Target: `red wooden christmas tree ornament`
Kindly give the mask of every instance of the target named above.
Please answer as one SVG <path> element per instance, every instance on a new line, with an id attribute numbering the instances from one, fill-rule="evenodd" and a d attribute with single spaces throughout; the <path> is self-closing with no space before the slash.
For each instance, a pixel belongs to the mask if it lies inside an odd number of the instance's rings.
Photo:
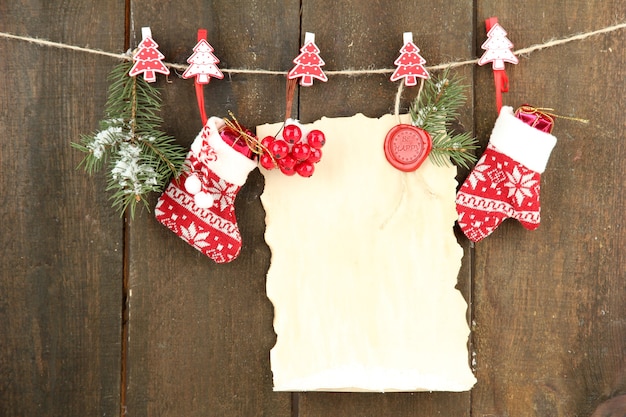
<path id="1" fill-rule="evenodd" d="M 427 71 L 423 65 L 426 61 L 423 57 L 419 55 L 420 49 L 413 43 L 412 36 L 412 32 L 405 32 L 403 35 L 404 44 L 400 51 L 400 56 L 393 62 L 397 67 L 396 69 L 390 78 L 391 81 L 396 81 L 404 77 L 405 86 L 413 86 L 417 85 L 417 78 L 428 79 L 429 75 Z"/>
<path id="2" fill-rule="evenodd" d="M 150 27 L 142 27 L 142 42 L 138 45 L 138 49 L 133 58 L 135 62 L 133 66 L 129 72 L 129 76 L 136 76 L 142 73 L 146 82 L 156 82 L 156 72 L 169 75 L 170 71 L 169 70 L 162 61 L 165 57 L 158 49 L 158 45 L 152 38 Z"/>
<path id="3" fill-rule="evenodd" d="M 293 79 L 300 78 L 300 86 L 312 86 L 314 78 L 324 82 L 328 81 L 327 77 L 320 67 L 326 64 L 319 55 L 320 50 L 316 45 L 314 41 L 316 36 L 312 33 L 308 32 L 305 35 L 305 39 L 304 44 L 300 50 L 302 52 L 293 61 L 296 65 L 291 69 L 287 75 L 288 79 Z"/>
<path id="4" fill-rule="evenodd" d="M 185 79 L 196 77 L 195 82 L 199 84 L 208 84 L 211 77 L 219 79 L 223 79 L 224 75 L 220 70 L 217 65 L 220 61 L 213 53 L 214 49 L 208 42 L 206 39 L 207 31 L 201 28 L 198 32 L 198 41 L 193 50 L 193 54 L 186 60 L 190 65 L 185 71 L 182 76 Z"/>

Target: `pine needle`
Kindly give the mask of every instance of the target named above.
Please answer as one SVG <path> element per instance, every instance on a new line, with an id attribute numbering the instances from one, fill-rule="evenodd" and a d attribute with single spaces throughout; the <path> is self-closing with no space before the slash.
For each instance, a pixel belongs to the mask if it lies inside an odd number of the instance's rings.
<path id="1" fill-rule="evenodd" d="M 109 76 L 110 82 L 104 120 L 100 122 L 100 130 L 90 135 L 82 135 L 79 143 L 72 143 L 72 146 L 86 154 L 79 165 L 90 175 L 108 166 L 108 182 L 107 191 L 111 192 L 112 206 L 123 214 L 128 208 L 133 219 L 137 204 L 141 202 L 148 208 L 147 194 L 151 192 L 162 192 L 173 175 L 178 175 L 186 155 L 186 150 L 175 143 L 174 138 L 159 130 L 163 120 L 159 115 L 161 104 L 159 91 L 140 77 L 129 77 L 128 72 L 133 64 L 129 62 L 124 62 L 113 68 Z"/>
<path id="2" fill-rule="evenodd" d="M 438 77 L 434 76 L 426 80 L 423 91 L 415 100 L 409 109 L 413 125 L 424 129 L 431 135 L 433 146 L 429 156 L 433 163 L 439 166 L 449 165 L 450 161 L 462 167 L 469 168 L 469 164 L 476 162 L 476 157 L 473 151 L 478 148 L 477 140 L 468 133 L 456 134 L 451 132 L 451 126 L 459 114 L 458 109 L 465 103 L 466 99 L 464 92 L 467 86 L 461 84 L 460 79 L 456 76 L 450 76 L 448 68 Z"/>

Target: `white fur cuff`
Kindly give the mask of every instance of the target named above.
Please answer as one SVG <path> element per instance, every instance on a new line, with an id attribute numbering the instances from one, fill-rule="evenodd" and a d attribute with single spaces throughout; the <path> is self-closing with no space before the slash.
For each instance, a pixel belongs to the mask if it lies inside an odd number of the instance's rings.
<path id="1" fill-rule="evenodd" d="M 208 141 L 210 146 L 213 148 L 217 156 L 217 160 L 208 162 L 208 167 L 220 177 L 230 183 L 241 186 L 245 183 L 248 175 L 257 165 L 257 162 L 247 157 L 239 152 L 223 141 L 219 133 L 218 128 L 224 125 L 223 120 L 217 117 L 210 117 L 207 122 L 210 133 Z"/>
<path id="2" fill-rule="evenodd" d="M 552 150 L 556 144 L 556 137 L 528 125 L 514 116 L 512 107 L 508 106 L 503 106 L 497 119 L 490 138 L 490 142 L 496 149 L 532 170 L 542 174 L 544 171 Z"/>

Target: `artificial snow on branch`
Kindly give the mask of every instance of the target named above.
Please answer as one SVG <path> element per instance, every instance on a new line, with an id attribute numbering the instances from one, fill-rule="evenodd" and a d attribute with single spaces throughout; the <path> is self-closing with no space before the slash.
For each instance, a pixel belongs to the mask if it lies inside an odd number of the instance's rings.
<path id="1" fill-rule="evenodd" d="M 124 62 L 114 67 L 109 76 L 110 84 L 104 120 L 100 122 L 100 130 L 90 135 L 83 135 L 80 142 L 71 144 L 77 149 L 86 153 L 80 165 L 90 174 L 101 170 L 106 163 L 109 167 L 107 191 L 112 192 L 113 207 L 123 213 L 129 208 L 132 219 L 138 202 L 142 202 L 148 207 L 146 195 L 151 192 L 162 192 L 171 177 L 178 174 L 186 155 L 186 150 L 175 143 L 174 138 L 159 130 L 162 120 L 159 114 L 161 103 L 159 91 L 142 78 L 127 75 L 133 63 Z"/>

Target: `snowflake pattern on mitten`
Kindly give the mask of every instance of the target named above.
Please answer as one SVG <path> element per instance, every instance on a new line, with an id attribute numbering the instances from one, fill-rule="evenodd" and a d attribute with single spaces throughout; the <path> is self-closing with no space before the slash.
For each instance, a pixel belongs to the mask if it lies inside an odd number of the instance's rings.
<path id="1" fill-rule="evenodd" d="M 459 214 L 458 224 L 469 239 L 476 242 L 491 234 L 505 219 L 511 217 L 517 219 L 529 230 L 534 230 L 539 226 L 540 220 L 539 186 L 540 182 L 540 174 L 531 170 L 498 151 L 494 146 L 490 145 L 485 152 L 457 194 L 457 210 Z"/>
<path id="2" fill-rule="evenodd" d="M 503 106 L 494 126 L 487 148 L 474 168 L 457 193 L 456 202 L 459 226 L 469 239 L 476 242 L 491 234 L 506 218 L 515 218 L 528 230 L 535 230 L 540 224 L 540 180 L 557 139 L 549 133 L 535 128 L 515 116 L 510 106 Z"/>

